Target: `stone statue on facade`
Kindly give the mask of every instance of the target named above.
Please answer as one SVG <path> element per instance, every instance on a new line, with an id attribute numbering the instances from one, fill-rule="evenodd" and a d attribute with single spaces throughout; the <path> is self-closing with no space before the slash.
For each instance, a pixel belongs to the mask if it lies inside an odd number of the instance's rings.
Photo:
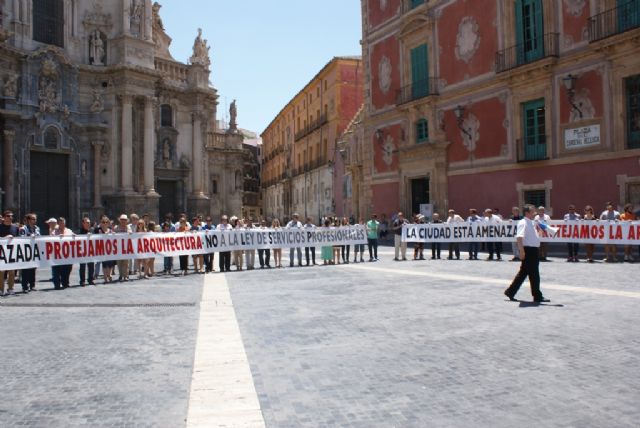
<path id="1" fill-rule="evenodd" d="M 237 111 L 236 100 L 234 99 L 230 105 L 229 111 L 230 113 L 230 118 L 229 129 L 232 130 L 237 130 Z"/>
<path id="2" fill-rule="evenodd" d="M 95 30 L 92 34 L 90 38 L 90 64 L 95 65 L 101 66 L 105 64 L 103 60 L 105 51 L 104 48 L 104 43 L 101 34 L 99 30 Z"/>
<path id="3" fill-rule="evenodd" d="M 60 101 L 58 91 L 58 73 L 56 64 L 50 59 L 43 61 L 39 81 L 39 108 L 41 113 L 52 113 L 57 111 Z"/>
<path id="4" fill-rule="evenodd" d="M 164 30 L 163 22 L 160 16 L 159 12 L 162 6 L 157 2 L 154 2 L 153 7 L 152 5 L 153 19 L 153 23 L 154 29 L 157 28 Z"/>
<path id="5" fill-rule="evenodd" d="M 163 155 L 162 159 L 166 168 L 169 168 L 171 165 L 171 144 L 169 140 L 170 139 L 165 139 L 163 143 Z"/>
<path id="6" fill-rule="evenodd" d="M 144 2 L 140 0 L 134 0 L 131 5 L 130 18 L 130 30 L 132 35 L 139 37 L 142 33 L 142 28 L 144 8 Z"/>
<path id="7" fill-rule="evenodd" d="M 4 88 L 3 95 L 8 98 L 16 98 L 17 94 L 17 76 L 13 74 L 9 74 L 4 82 Z"/>
<path id="8" fill-rule="evenodd" d="M 99 89 L 94 87 L 92 97 L 93 95 L 93 100 L 91 105 L 90 110 L 93 113 L 99 113 L 103 111 L 104 109 L 104 104 L 102 99 L 102 95 Z"/>
<path id="9" fill-rule="evenodd" d="M 198 35 L 194 41 L 193 50 L 193 54 L 190 59 L 191 64 L 195 64 L 202 65 L 206 67 L 210 66 L 209 49 L 210 49 L 207 45 L 207 40 L 202 40 L 202 30 L 200 27 L 198 30 Z"/>

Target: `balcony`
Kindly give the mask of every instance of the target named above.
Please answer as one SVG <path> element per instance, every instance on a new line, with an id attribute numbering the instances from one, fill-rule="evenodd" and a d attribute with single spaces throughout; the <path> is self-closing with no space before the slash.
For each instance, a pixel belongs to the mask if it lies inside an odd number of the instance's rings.
<path id="1" fill-rule="evenodd" d="M 549 33 L 542 36 L 534 38 L 529 41 L 503 50 L 496 53 L 496 73 L 502 72 L 549 57 L 559 57 L 559 33 Z"/>
<path id="2" fill-rule="evenodd" d="M 398 90 L 396 100 L 397 105 L 404 104 L 418 99 L 427 97 L 431 95 L 439 95 L 439 78 L 429 78 L 408 85 Z"/>
<path id="3" fill-rule="evenodd" d="M 424 4 L 427 3 L 427 0 L 403 0 L 402 3 L 402 14 L 407 13 L 414 9 L 415 9 Z"/>
<path id="4" fill-rule="evenodd" d="M 546 145 L 547 138 L 544 136 L 536 138 L 517 139 L 517 162 L 525 162 L 545 160 L 549 159 L 547 155 L 547 143 Z"/>
<path id="5" fill-rule="evenodd" d="M 297 141 L 303 138 L 313 132 L 317 129 L 321 127 L 328 122 L 327 115 L 322 113 L 317 119 L 306 126 L 297 132 L 296 132 L 294 137 L 295 141 Z"/>
<path id="6" fill-rule="evenodd" d="M 593 42 L 640 27 L 640 1 L 636 0 L 632 0 L 617 7 L 593 16 L 588 19 L 588 28 L 589 42 Z"/>

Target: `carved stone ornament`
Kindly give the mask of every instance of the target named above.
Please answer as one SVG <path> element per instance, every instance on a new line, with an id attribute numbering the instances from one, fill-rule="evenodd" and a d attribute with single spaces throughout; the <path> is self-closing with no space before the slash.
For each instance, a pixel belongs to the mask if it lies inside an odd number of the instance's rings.
<path id="1" fill-rule="evenodd" d="M 104 103 L 102 97 L 102 93 L 98 87 L 94 87 L 92 94 L 93 99 L 90 107 L 90 111 L 93 113 L 101 113 L 104 109 Z"/>
<path id="2" fill-rule="evenodd" d="M 479 27 L 477 21 L 472 17 L 468 16 L 463 18 L 458 27 L 458 32 L 456 38 L 456 43 L 455 54 L 457 59 L 469 63 L 479 48 L 480 42 Z"/>
<path id="3" fill-rule="evenodd" d="M 85 15 L 84 22 L 85 26 L 90 27 L 103 27 L 107 29 L 112 27 L 112 18 L 110 14 L 103 12 L 101 2 L 94 2 L 93 9 L 87 11 Z"/>
<path id="4" fill-rule="evenodd" d="M 580 120 L 591 119 L 595 118 L 595 109 L 589 97 L 590 93 L 587 88 L 583 88 L 576 93 L 574 99 L 574 103 L 578 108 L 581 112 L 574 108 L 571 109 L 570 118 L 570 122 L 575 122 Z M 582 117 L 580 117 L 580 112 L 582 113 Z"/>
<path id="5" fill-rule="evenodd" d="M 54 61 L 50 59 L 45 59 L 42 64 L 42 67 L 39 78 L 39 85 L 38 89 L 39 99 L 39 108 L 41 113 L 52 113 L 58 110 L 60 103 L 59 85 L 58 82 L 59 78 L 58 67 Z"/>
<path id="6" fill-rule="evenodd" d="M 108 141 L 105 141 L 103 145 L 101 146 L 100 151 L 101 159 L 103 162 L 107 162 L 109 160 L 111 152 L 111 147 Z"/>
<path id="7" fill-rule="evenodd" d="M 468 135 L 461 130 L 460 134 L 463 140 L 463 144 L 468 151 L 472 154 L 475 152 L 480 135 L 479 134 L 480 123 L 477 117 L 473 113 L 469 113 L 467 117 L 463 120 L 462 124 L 462 128 L 467 131 Z"/>
<path id="8" fill-rule="evenodd" d="M 390 59 L 386 56 L 383 56 L 380 61 L 378 65 L 378 85 L 380 90 L 385 94 L 388 92 L 391 86 L 392 79 L 391 77 L 392 71 L 392 67 Z"/>
<path id="9" fill-rule="evenodd" d="M 4 81 L 3 90 L 3 96 L 9 98 L 15 99 L 17 97 L 18 89 L 18 79 L 17 75 L 10 74 L 5 77 Z"/>
<path id="10" fill-rule="evenodd" d="M 565 7 L 567 12 L 572 15 L 576 17 L 578 17 L 582 15 L 584 8 L 586 4 L 586 0 L 564 0 Z"/>
<path id="11" fill-rule="evenodd" d="M 143 32 L 143 26 L 144 6 L 144 2 L 140 0 L 133 0 L 130 7 L 130 30 L 132 35 L 136 37 L 140 37 Z"/>
<path id="12" fill-rule="evenodd" d="M 393 151 L 395 150 L 394 139 L 389 135 L 387 135 L 384 142 L 382 146 L 383 156 L 383 161 L 387 166 L 391 166 L 393 159 Z"/>
<path id="13" fill-rule="evenodd" d="M 97 29 L 91 33 L 90 38 L 90 50 L 89 54 L 90 60 L 90 64 L 98 66 L 102 66 L 105 65 L 105 42 L 101 32 Z"/>

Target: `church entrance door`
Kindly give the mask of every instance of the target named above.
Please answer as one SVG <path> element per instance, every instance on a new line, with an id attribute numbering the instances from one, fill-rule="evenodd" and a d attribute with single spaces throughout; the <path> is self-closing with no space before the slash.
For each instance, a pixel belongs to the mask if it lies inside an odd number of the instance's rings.
<path id="1" fill-rule="evenodd" d="M 31 152 L 30 185 L 30 193 L 31 211 L 37 215 L 42 234 L 47 234 L 48 228 L 44 222 L 49 218 L 66 217 L 68 228 L 75 224 L 69 214 L 70 198 L 69 179 L 69 155 L 39 152 Z"/>

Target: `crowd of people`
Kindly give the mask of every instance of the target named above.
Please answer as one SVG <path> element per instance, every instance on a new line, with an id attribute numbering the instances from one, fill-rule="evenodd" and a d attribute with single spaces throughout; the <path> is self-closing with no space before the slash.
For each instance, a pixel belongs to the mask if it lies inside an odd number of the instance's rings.
<path id="1" fill-rule="evenodd" d="M 428 223 L 434 224 L 443 223 L 466 223 L 484 222 L 492 224 L 501 223 L 505 221 L 517 222 L 523 219 L 520 208 L 513 207 L 510 215 L 503 218 L 498 209 L 486 208 L 481 216 L 476 208 L 470 208 L 466 220 L 453 209 L 448 210 L 447 217 L 443 219 L 438 213 L 433 213 L 432 218 L 428 220 L 423 214 L 413 214 L 413 224 Z M 593 222 L 601 220 L 608 221 L 636 221 L 638 217 L 632 204 L 625 204 L 622 214 L 616 210 L 612 202 L 607 202 L 602 212 L 598 216 L 591 205 L 584 206 L 583 214 L 578 213 L 575 205 L 569 205 L 566 213 L 558 220 L 571 221 L 582 221 Z M 468 242 L 468 260 L 478 260 L 478 251 L 484 251 L 488 253 L 486 260 L 502 261 L 503 247 L 503 242 Z M 395 261 L 407 260 L 407 243 L 401 240 L 403 226 L 410 223 L 400 211 L 393 219 L 389 226 L 394 235 Z M 618 245 L 604 244 L 604 251 L 605 255 L 603 262 L 612 263 L 621 261 L 628 262 L 635 262 L 632 245 L 624 245 L 622 261 L 618 257 Z M 567 262 L 579 262 L 580 245 L 576 243 L 567 243 Z M 447 260 L 460 259 L 461 244 L 453 242 L 447 244 L 448 253 Z M 544 206 L 538 206 L 534 221 L 546 223 L 552 220 Z M 585 252 L 585 260 L 591 264 L 595 261 L 594 257 L 596 244 L 584 244 Z M 424 260 L 424 243 L 414 243 L 414 260 Z M 431 244 L 431 259 L 440 259 L 443 244 L 435 242 Z M 541 261 L 548 261 L 548 246 L 547 242 L 541 242 L 539 252 Z M 518 247 L 515 241 L 510 243 L 512 256 L 511 261 L 521 261 Z M 638 256 L 640 259 L 640 247 L 638 247 Z"/>
<path id="2" fill-rule="evenodd" d="M 283 227 L 278 218 L 268 222 L 264 220 L 255 223 L 250 219 L 224 215 L 216 226 L 210 216 L 195 215 L 190 219 L 183 212 L 175 222 L 172 214 L 167 214 L 161 223 L 154 222 L 149 214 L 121 214 L 116 220 L 104 215 L 96 223 L 87 217 L 83 218 L 79 229 L 76 233 L 67 226 L 65 217 L 47 219 L 48 230 L 41 232 L 37 224 L 37 216 L 31 212 L 16 224 L 12 211 L 5 211 L 0 226 L 0 238 L 47 235 L 66 236 L 93 234 L 168 232 L 186 233 L 209 230 L 298 228 L 309 229 L 321 226 L 330 228 L 345 227 L 356 224 L 354 217 L 325 217 L 316 225 L 310 216 L 303 223 L 296 212 Z M 503 218 L 497 209 L 485 209 L 481 214 L 475 209 L 470 209 L 466 219 L 450 208 L 445 219 L 435 212 L 429 220 L 423 214 L 415 214 L 411 222 L 400 212 L 390 217 L 371 215 L 367 222 L 361 217 L 356 223 L 366 228 L 369 263 L 378 261 L 378 243 L 392 233 L 394 241 L 394 261 L 407 261 L 407 243 L 401 240 L 403 226 L 411 223 L 434 223 L 485 222 L 494 224 L 506 221 L 518 221 L 523 218 L 518 207 L 513 207 L 511 215 Z M 162 275 L 188 275 L 190 257 L 193 273 L 202 274 L 214 272 L 215 255 L 217 254 L 219 272 L 230 272 L 233 265 L 237 271 L 244 270 L 282 268 L 282 248 L 273 248 L 178 256 L 178 270 L 174 265 L 174 257 L 164 257 Z M 155 276 L 155 258 L 146 259 L 118 260 L 79 264 L 78 278 L 79 286 L 94 285 L 100 276 L 105 283 L 124 282 L 134 278 L 147 279 Z M 567 212 L 562 218 L 566 220 L 596 221 L 600 220 L 633 221 L 637 219 L 632 205 L 627 204 L 622 213 L 615 210 L 612 203 L 607 203 L 603 212 L 597 216 L 592 206 L 585 206 L 583 214 L 579 214 L 574 205 L 570 205 Z M 333 265 L 365 262 L 365 244 L 356 244 L 351 254 L 351 245 L 332 245 L 319 247 L 319 257 L 323 265 Z M 0 296 L 15 294 L 14 285 L 18 277 L 24 294 L 36 290 L 36 268 L 0 272 Z M 469 260 L 478 260 L 479 251 L 487 251 L 487 260 L 502 260 L 503 242 L 469 242 L 467 250 Z M 316 266 L 316 247 L 297 247 L 289 249 L 289 267 L 303 266 L 303 248 L 304 252 L 304 266 Z M 52 266 L 50 279 L 56 289 L 69 288 L 71 281 L 72 265 Z M 580 245 L 570 242 L 567 246 L 567 262 L 579 262 Z M 617 245 L 604 245 L 605 262 L 618 262 Z M 448 260 L 461 259 L 461 243 L 448 243 Z M 413 243 L 413 260 L 424 260 L 425 243 Z M 431 259 L 440 259 L 443 243 L 430 243 Z M 595 244 L 585 244 L 586 261 L 594 262 Z M 625 244 L 623 262 L 634 262 L 633 247 Z M 535 220 L 551 221 L 544 207 L 539 206 Z M 518 246 L 515 242 L 511 244 L 512 261 L 520 261 Z M 540 247 L 540 261 L 547 261 L 547 245 L 543 242 Z M 5 281 L 8 288 L 5 295 Z M 258 264 L 255 255 L 257 250 Z"/>

